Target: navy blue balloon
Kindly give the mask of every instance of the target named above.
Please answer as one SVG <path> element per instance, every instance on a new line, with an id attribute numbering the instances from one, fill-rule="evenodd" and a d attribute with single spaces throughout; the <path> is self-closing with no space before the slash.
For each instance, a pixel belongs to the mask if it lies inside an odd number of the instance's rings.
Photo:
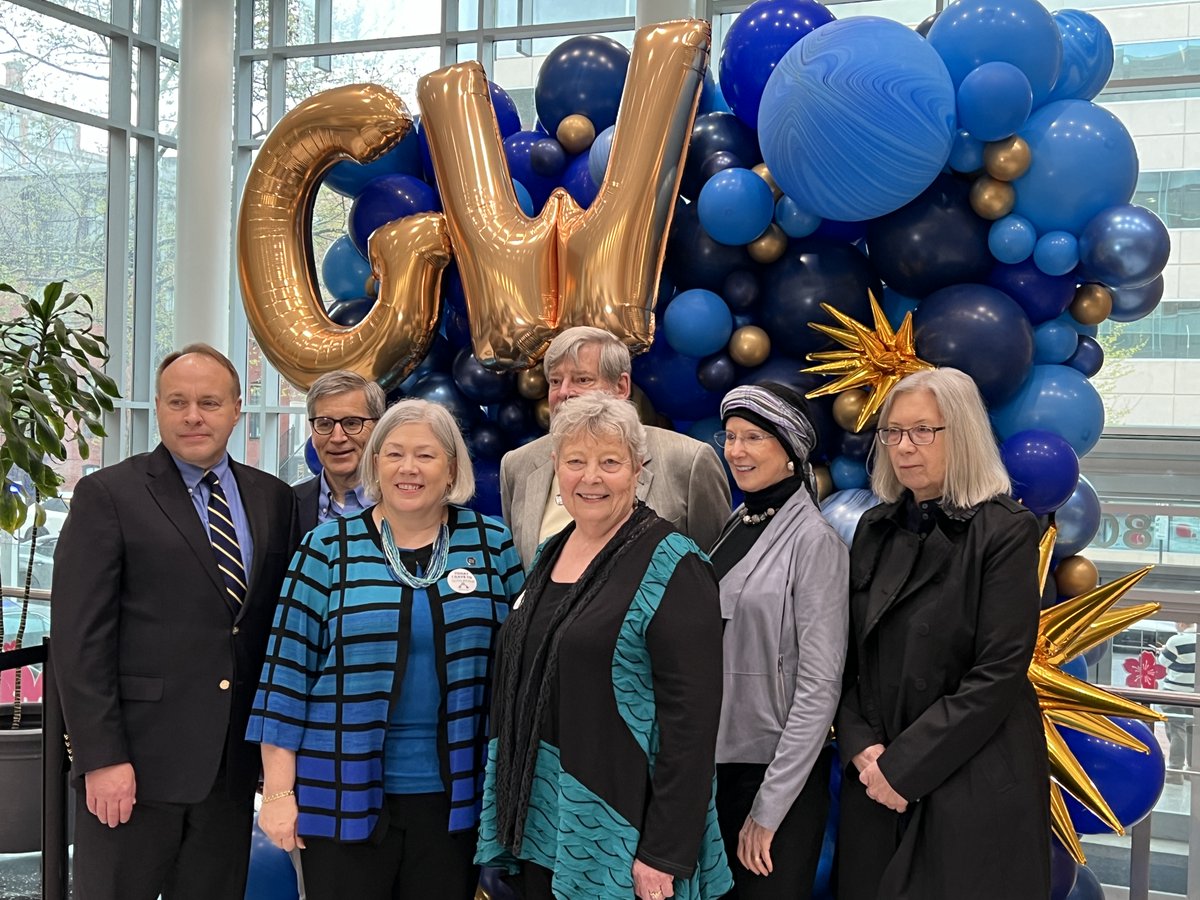
<path id="1" fill-rule="evenodd" d="M 931 14 L 914 27 L 914 31 L 923 37 L 927 37 L 930 29 L 940 15 L 940 11 Z"/>
<path id="2" fill-rule="evenodd" d="M 733 387 L 737 379 L 737 368 L 733 361 L 727 353 L 718 353 L 701 361 L 697 369 L 697 378 L 702 387 L 708 391 L 723 394 Z"/>
<path id="3" fill-rule="evenodd" d="M 680 186 L 680 195 L 690 199 L 697 197 L 705 179 L 702 173 L 702 167 L 709 157 L 720 151 L 727 151 L 735 156 L 742 167 L 751 168 L 763 161 L 756 132 L 730 112 L 714 112 L 697 116 L 693 128 Z"/>
<path id="4" fill-rule="evenodd" d="M 349 198 L 357 196 L 368 183 L 376 178 L 390 174 L 406 174 L 420 177 L 423 173 L 419 138 L 414 127 L 397 145 L 374 161 L 364 164 L 346 160 L 337 163 L 324 174 L 321 184 Z"/>
<path id="5" fill-rule="evenodd" d="M 1074 298 L 1076 282 L 1072 275 L 1050 276 L 1041 271 L 1032 259 L 1013 265 L 996 264 L 985 282 L 1010 296 L 1024 311 L 1031 323 L 1035 326 L 1058 317 L 1068 308 Z"/>
<path id="6" fill-rule="evenodd" d="M 244 894 L 245 900 L 297 900 L 299 892 L 296 872 L 288 853 L 276 846 L 259 827 L 256 819 L 250 838 L 249 866 Z"/>
<path id="7" fill-rule="evenodd" d="M 521 130 L 520 114 L 516 104 L 507 91 L 495 83 L 489 81 L 489 91 L 501 137 L 504 138 Z"/>
<path id="8" fill-rule="evenodd" d="M 615 123 L 630 59 L 629 50 L 611 38 L 600 35 L 582 35 L 565 40 L 547 55 L 541 66 L 535 87 L 534 98 L 538 119 L 550 134 L 555 134 L 563 118 L 577 114 L 587 117 L 598 133 Z"/>
<path id="9" fill-rule="evenodd" d="M 1031 430 L 1020 432 L 1006 439 L 1000 447 L 1002 460 L 1012 480 L 1012 495 L 1037 515 L 1044 515 L 1057 509 L 1069 500 L 1077 485 L 1079 477 L 1079 460 L 1069 443 L 1058 435 L 1048 431 Z"/>
<path id="10" fill-rule="evenodd" d="M 1038 364 L 1065 364 L 1077 349 L 1079 336 L 1071 326 L 1060 320 L 1051 320 L 1037 326 L 1034 330 L 1034 340 L 1035 346 L 1034 361 Z"/>
<path id="11" fill-rule="evenodd" d="M 418 140 L 418 148 L 421 161 L 421 175 L 427 183 L 436 186 L 436 175 L 433 164 L 432 157 L 429 147 L 427 129 L 421 116 L 417 116 L 414 121 Z"/>
<path id="12" fill-rule="evenodd" d="M 922 194 L 898 210 L 868 223 L 866 237 L 873 267 L 889 286 L 903 295 L 918 299 L 950 285 L 985 281 L 994 264 L 988 245 L 989 223 L 973 213 L 969 201 L 970 185 L 951 176 L 940 176 Z"/>
<path id="13" fill-rule="evenodd" d="M 306 439 L 304 446 L 304 458 L 307 466 L 313 475 L 319 475 L 324 468 L 317 454 L 311 438 Z"/>
<path id="14" fill-rule="evenodd" d="M 866 460 L 875 441 L 875 431 L 870 428 L 866 428 L 861 432 L 857 433 L 848 431 L 843 433 L 841 444 L 841 456 L 857 460 Z"/>
<path id="15" fill-rule="evenodd" d="M 815 237 L 855 244 L 864 239 L 867 232 L 867 222 L 861 221 L 841 221 L 833 219 L 822 219 L 813 234 Z"/>
<path id="16" fill-rule="evenodd" d="M 475 494 L 467 506 L 481 514 L 494 517 L 502 517 L 502 508 L 500 492 L 499 461 L 494 459 L 481 457 L 472 460 L 475 478 Z"/>
<path id="17" fill-rule="evenodd" d="M 706 390 L 697 378 L 700 360 L 676 354 L 664 339 L 657 339 L 647 353 L 633 359 L 633 376 L 636 383 L 644 392 L 656 411 L 672 419 L 694 421 L 717 414 L 723 393 Z"/>
<path id="18" fill-rule="evenodd" d="M 563 186 L 580 207 L 587 209 L 596 198 L 599 188 L 593 180 L 589 170 L 588 153 L 582 153 L 573 158 L 568 164 L 563 179 Z"/>
<path id="19" fill-rule="evenodd" d="M 1157 308 L 1163 296 L 1165 284 L 1163 276 L 1159 276 L 1143 286 L 1111 290 L 1113 301 L 1109 319 L 1118 322 L 1133 322 L 1145 317 Z"/>
<path id="20" fill-rule="evenodd" d="M 1105 285 L 1117 288 L 1137 287 L 1146 284 L 1162 273 L 1170 254 L 1170 239 L 1166 227 L 1160 218 L 1148 209 L 1134 205 L 1120 205 L 1103 210 L 1090 220 L 1079 237 L 1079 257 L 1088 272 Z"/>
<path id="21" fill-rule="evenodd" d="M 1065 727 L 1060 732 L 1082 767 L 1102 794 L 1118 820 L 1125 827 L 1133 826 L 1151 812 L 1162 791 L 1165 775 L 1165 762 L 1161 747 L 1149 726 L 1139 720 L 1111 717 L 1112 721 L 1148 747 L 1150 753 L 1141 753 Z M 1110 833 L 1110 829 L 1066 792 L 1063 793 L 1075 829 L 1082 834 Z"/>
<path id="22" fill-rule="evenodd" d="M 510 437 L 529 433 L 536 430 L 536 425 L 531 404 L 524 400 L 515 398 L 504 402 L 494 407 L 494 420 Z"/>
<path id="23" fill-rule="evenodd" d="M 895 330 L 900 328 L 906 315 L 915 311 L 919 305 L 919 301 L 902 295 L 889 287 L 885 287 L 883 299 L 881 304 L 888 321 Z"/>
<path id="24" fill-rule="evenodd" d="M 449 344 L 456 349 L 471 346 L 471 338 L 469 320 L 465 310 L 460 310 L 448 304 L 444 309 L 441 327 L 441 331 Z"/>
<path id="25" fill-rule="evenodd" d="M 1081 458 L 1095 446 L 1103 430 L 1105 418 L 1103 403 L 1095 388 L 1082 373 L 1071 367 L 1063 365 L 1036 365 L 1016 395 L 1005 404 L 991 409 L 991 418 L 999 437 L 1003 440 L 1021 431 L 1035 429 L 1051 431 L 1065 438 Z"/>
<path id="26" fill-rule="evenodd" d="M 468 432 L 473 424 L 481 417 L 482 413 L 478 404 L 471 401 L 459 390 L 451 376 L 445 373 L 431 372 L 420 379 L 410 391 L 409 396 L 438 403 L 451 412 L 464 432 Z"/>
<path id="27" fill-rule="evenodd" d="M 1061 34 L 1063 55 L 1058 77 L 1048 99 L 1052 100 L 1071 99 L 1091 100 L 1100 92 L 1110 77 L 1114 62 L 1114 48 L 1112 39 L 1106 27 L 1092 14 L 1076 9 L 1063 9 L 1051 14 Z"/>
<path id="28" fill-rule="evenodd" d="M 757 268 L 744 247 L 720 244 L 705 232 L 699 221 L 695 203 L 689 204 L 677 204 L 675 213 L 668 236 L 664 265 L 665 272 L 673 284 L 680 290 L 701 288 L 719 292 L 729 276 L 738 271 L 750 271 Z"/>
<path id="29" fill-rule="evenodd" d="M 814 0 L 756 0 L 740 13 L 725 35 L 720 60 L 720 83 L 723 95 L 730 109 L 751 128 L 757 128 L 759 104 L 769 77 L 785 54 L 803 37 L 817 27 L 834 20 L 834 15 L 824 6 Z"/>
<path id="30" fill-rule="evenodd" d="M 835 487 L 839 490 L 866 489 L 871 481 L 863 460 L 838 455 L 830 464 L 830 474 Z"/>
<path id="31" fill-rule="evenodd" d="M 455 350 L 444 336 L 440 334 L 436 334 L 427 353 L 420 363 L 396 389 L 399 396 L 407 396 L 419 380 L 431 372 L 449 373 L 456 354 Z M 389 397 L 389 404 L 396 398 Z"/>
<path id="32" fill-rule="evenodd" d="M 501 402 L 511 395 L 515 386 L 515 377 L 512 373 L 489 369 L 479 362 L 469 347 L 464 347 L 455 358 L 452 370 L 454 382 L 466 397 L 477 404 L 488 405 Z"/>
<path id="33" fill-rule="evenodd" d="M 472 460 L 485 459 L 493 459 L 498 460 L 509 448 L 509 441 L 503 429 L 496 423 L 484 420 L 476 423 L 472 429 L 467 444 Z"/>
<path id="34" fill-rule="evenodd" d="M 802 38 L 780 61 L 764 89 L 760 106 L 759 135 L 764 158 L 779 187 L 803 209 L 831 220 L 860 221 L 881 216 L 906 204 L 928 187 L 946 164 L 955 136 L 955 89 L 940 58 L 927 41 L 899 23 L 870 15 L 829 22 Z"/>
<path id="35" fill-rule="evenodd" d="M 558 183 L 558 179 L 539 174 L 532 166 L 532 156 L 534 147 L 547 138 L 545 134 L 534 131 L 520 131 L 504 139 L 503 145 L 511 176 L 525 186 L 533 200 L 535 208 L 540 210 Z"/>
<path id="36" fill-rule="evenodd" d="M 529 168 L 537 175 L 552 180 L 556 180 L 564 173 L 568 159 L 568 155 L 563 147 L 556 139 L 547 137 L 534 142 L 530 148 L 528 159 Z"/>
<path id="37" fill-rule="evenodd" d="M 720 291 L 715 292 L 721 295 L 734 313 L 748 313 L 754 309 L 760 295 L 760 286 L 758 277 L 754 272 L 747 270 L 738 270 L 731 273 L 725 280 Z"/>
<path id="38" fill-rule="evenodd" d="M 1055 837 L 1051 839 L 1051 887 L 1050 900 L 1066 900 L 1076 882 L 1078 864 L 1071 855 Z"/>
<path id="39" fill-rule="evenodd" d="M 1005 403 L 1017 393 L 1031 368 L 1034 351 L 1033 333 L 1029 322 L 1019 306 L 1004 293 L 983 285 L 964 284 L 943 288 L 921 301 L 914 316 L 916 346 L 921 357 L 937 366 L 947 366 L 959 369 L 972 377 L 987 404 L 992 407 Z"/>
<path id="40" fill-rule="evenodd" d="M 835 321 L 820 308 L 820 302 L 830 302 L 846 315 L 861 322 L 871 322 L 868 290 L 880 297 L 881 287 L 866 257 L 854 247 L 844 243 L 813 237 L 791 241 L 785 255 L 764 269 L 763 277 L 762 326 L 771 337 L 774 349 L 783 354 L 800 358 L 827 345 L 828 338 L 807 326 L 811 321 L 835 326 Z"/>
<path id="41" fill-rule="evenodd" d="M 1067 359 L 1065 364 L 1076 369 L 1089 378 L 1097 374 L 1103 366 L 1104 360 L 1104 351 L 1101 345 L 1093 338 L 1083 335 L 1078 335 L 1078 343 L 1072 356 Z"/>
<path id="42" fill-rule="evenodd" d="M 372 231 L 385 224 L 420 212 L 439 211 L 441 207 L 437 194 L 427 183 L 412 175 L 384 175 L 367 184 L 352 205 L 349 217 L 349 232 L 356 248 L 365 256 L 367 252 L 367 241 Z"/>
<path id="43" fill-rule="evenodd" d="M 327 312 L 330 319 L 339 325 L 349 327 L 359 324 L 375 304 L 375 297 L 360 297 L 336 301 L 328 307 Z"/>
<path id="44" fill-rule="evenodd" d="M 711 154 L 701 163 L 700 170 L 702 185 L 707 183 L 720 172 L 734 168 L 744 168 L 740 158 L 732 152 L 723 149 Z"/>
<path id="45" fill-rule="evenodd" d="M 370 263 L 357 249 L 348 235 L 342 235 L 332 243 L 322 259 L 321 268 L 322 281 L 328 294 L 335 300 L 346 300 L 364 296 L 367 279 L 371 277 L 372 272 Z"/>
<path id="46" fill-rule="evenodd" d="M 1066 900 L 1105 900 L 1106 896 L 1103 887 L 1098 879 L 1087 865 L 1077 866 L 1076 879 L 1072 889 L 1066 896 Z"/>
<path id="47" fill-rule="evenodd" d="M 1094 488 L 1085 476 L 1080 476 L 1077 484 L 1067 501 L 1055 512 L 1054 523 L 1058 529 L 1058 533 L 1053 555 L 1056 560 L 1079 554 L 1092 542 L 1098 532 L 1101 519 L 1101 504 Z"/>
<path id="48" fill-rule="evenodd" d="M 729 112 L 730 108 L 724 97 L 722 89 L 714 80 L 711 66 L 704 71 L 705 73 L 700 100 L 698 105 L 697 114 L 701 115 L 713 112 Z"/>

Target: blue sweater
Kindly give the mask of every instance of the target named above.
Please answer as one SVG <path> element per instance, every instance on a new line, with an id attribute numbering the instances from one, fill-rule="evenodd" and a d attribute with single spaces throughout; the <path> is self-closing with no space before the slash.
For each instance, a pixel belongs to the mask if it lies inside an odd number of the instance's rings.
<path id="1" fill-rule="evenodd" d="M 370 512 L 321 524 L 304 538 L 283 585 L 246 739 L 295 751 L 299 834 L 351 842 L 367 840 L 377 825 L 384 806 L 383 751 L 390 711 L 399 696 L 411 629 L 412 592 L 392 578 Z M 428 589 L 442 702 L 439 729 L 439 762 L 451 807 L 448 831 L 472 829 L 478 821 L 485 758 L 495 636 L 525 580 L 509 531 L 500 521 L 451 505 L 449 558 L 444 577 Z"/>

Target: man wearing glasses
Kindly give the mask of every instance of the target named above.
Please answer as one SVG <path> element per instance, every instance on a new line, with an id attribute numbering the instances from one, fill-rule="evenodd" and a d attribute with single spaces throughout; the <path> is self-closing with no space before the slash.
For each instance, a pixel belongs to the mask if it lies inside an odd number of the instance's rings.
<path id="1" fill-rule="evenodd" d="M 387 399 L 380 386 L 352 372 L 340 370 L 324 374 L 314 382 L 307 395 L 307 413 L 312 432 L 312 442 L 322 469 L 316 477 L 294 487 L 299 507 L 299 525 L 303 533 L 332 518 L 356 514 L 372 504 L 365 494 L 359 478 L 359 466 L 363 451 L 376 421 L 384 414 Z"/>

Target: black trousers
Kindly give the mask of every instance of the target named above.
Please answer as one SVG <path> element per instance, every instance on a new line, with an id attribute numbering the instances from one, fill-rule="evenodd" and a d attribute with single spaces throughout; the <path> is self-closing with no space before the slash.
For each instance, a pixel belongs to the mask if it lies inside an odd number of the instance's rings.
<path id="1" fill-rule="evenodd" d="M 473 862 L 477 831 L 448 833 L 449 803 L 444 793 L 409 795 L 387 795 L 385 801 L 389 819 L 386 829 L 369 842 L 343 843 L 321 838 L 306 838 L 301 858 L 307 900 L 426 900 L 472 900 L 478 879 L 478 869 Z"/>
<path id="2" fill-rule="evenodd" d="M 832 750 L 827 746 L 818 757 L 806 784 L 781 823 L 771 843 L 772 873 L 768 876 L 756 875 L 741 865 L 737 857 L 738 835 L 751 809 L 767 768 L 764 764 L 727 763 L 717 765 L 717 810 L 719 823 L 735 885 L 725 900 L 806 900 L 811 897 L 830 805 L 829 778 Z"/>
<path id="3" fill-rule="evenodd" d="M 73 868 L 73 896 L 78 900 L 155 900 L 161 894 L 164 900 L 243 900 L 248 869 L 253 811 L 252 794 L 235 800 L 227 796 L 224 777 L 220 775 L 211 794 L 198 804 L 172 804 L 138 800 L 128 823 L 110 829 L 87 810 L 85 790 L 77 790 Z"/>
<path id="4" fill-rule="evenodd" d="M 520 869 L 516 875 L 506 877 L 504 881 L 512 888 L 520 900 L 557 900 L 552 890 L 553 873 L 548 869 L 536 864 L 526 861 L 522 861 Z"/>

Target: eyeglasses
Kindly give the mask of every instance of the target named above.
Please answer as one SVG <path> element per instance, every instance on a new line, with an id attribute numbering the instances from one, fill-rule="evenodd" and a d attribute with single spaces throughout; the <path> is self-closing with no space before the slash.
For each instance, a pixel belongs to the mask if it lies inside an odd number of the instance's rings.
<path id="1" fill-rule="evenodd" d="M 772 435 L 760 432 L 751 432 L 741 435 L 728 431 L 719 431 L 714 434 L 714 439 L 720 448 L 741 441 L 747 448 L 757 448 L 767 441 L 773 439 Z"/>
<path id="2" fill-rule="evenodd" d="M 880 443 L 886 446 L 897 446 L 902 442 L 904 435 L 907 435 L 914 446 L 923 446 L 932 444 L 937 433 L 946 430 L 946 426 L 938 426 L 918 425 L 907 429 L 893 427 L 878 429 L 877 436 Z"/>
<path id="3" fill-rule="evenodd" d="M 378 417 L 359 417 L 355 416 L 336 418 L 320 416 L 309 419 L 313 432 L 322 436 L 331 434 L 336 426 L 340 425 L 345 435 L 352 435 L 360 433 L 367 422 L 378 422 Z"/>

